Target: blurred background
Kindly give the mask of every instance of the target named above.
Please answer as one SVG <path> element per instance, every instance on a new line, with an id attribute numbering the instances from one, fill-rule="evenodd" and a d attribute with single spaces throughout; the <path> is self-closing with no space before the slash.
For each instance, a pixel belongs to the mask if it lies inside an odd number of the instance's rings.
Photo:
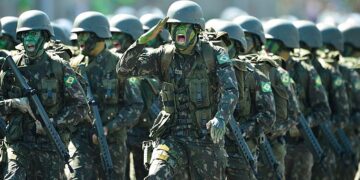
<path id="1" fill-rule="evenodd" d="M 360 13 L 360 0 L 193 0 L 202 6 L 205 18 L 207 19 L 220 17 L 226 19 L 231 19 L 236 16 L 246 13 L 257 17 L 261 19 L 266 19 L 274 17 L 285 17 L 291 19 L 295 18 L 306 19 L 314 21 L 320 20 L 341 21 L 350 15 L 359 16 L 356 12 Z M 151 12 L 156 13 L 162 13 L 166 14 L 167 9 L 174 0 L 0 0 L 0 18 L 4 16 L 18 16 L 24 11 L 31 9 L 38 9 L 47 13 L 52 20 L 56 20 L 61 18 L 65 18 L 72 21 L 79 13 L 90 10 L 98 11 L 110 16 L 119 13 L 126 13 L 133 14 L 140 17 L 142 14 Z"/>

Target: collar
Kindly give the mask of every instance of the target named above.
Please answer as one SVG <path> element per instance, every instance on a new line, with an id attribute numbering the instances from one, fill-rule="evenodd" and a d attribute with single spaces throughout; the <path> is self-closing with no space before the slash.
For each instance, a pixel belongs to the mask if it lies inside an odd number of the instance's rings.
<path id="1" fill-rule="evenodd" d="M 107 48 L 104 48 L 98 55 L 94 56 L 88 56 L 89 60 L 89 63 L 94 62 L 92 61 L 99 63 L 103 62 L 106 58 L 105 57 L 107 56 L 108 52 Z"/>

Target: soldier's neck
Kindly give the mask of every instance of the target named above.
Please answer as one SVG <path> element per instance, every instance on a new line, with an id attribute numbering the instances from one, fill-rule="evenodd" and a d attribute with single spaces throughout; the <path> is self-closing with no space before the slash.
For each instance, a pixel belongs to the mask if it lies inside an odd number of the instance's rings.
<path id="1" fill-rule="evenodd" d="M 95 48 L 90 52 L 90 56 L 93 56 L 94 57 L 101 53 L 105 48 L 105 42 L 103 41 L 99 41 L 101 42 L 97 42 Z"/>
<path id="2" fill-rule="evenodd" d="M 284 61 L 288 61 L 288 60 L 290 57 L 290 52 L 286 50 L 281 50 L 283 51 L 280 51 L 278 55 L 284 59 Z"/>

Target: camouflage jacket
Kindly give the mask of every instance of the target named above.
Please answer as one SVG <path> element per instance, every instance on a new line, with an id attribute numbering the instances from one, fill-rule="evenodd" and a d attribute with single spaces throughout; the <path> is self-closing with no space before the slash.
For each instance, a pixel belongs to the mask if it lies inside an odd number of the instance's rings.
<path id="1" fill-rule="evenodd" d="M 143 108 L 143 101 L 141 97 L 141 92 L 139 86 L 140 84 L 138 78 L 125 78 L 117 76 L 115 69 L 116 65 L 119 60 L 117 56 L 105 48 L 102 52 L 95 57 L 89 57 L 82 55 L 72 58 L 70 64 L 79 74 L 85 73 L 89 79 L 90 86 L 95 99 L 98 104 L 100 113 L 104 126 L 108 127 L 110 135 L 115 141 L 116 138 L 125 138 L 126 128 L 136 124 Z M 84 67 L 85 72 L 81 72 L 79 65 L 84 64 L 85 68 Z"/>
<path id="2" fill-rule="evenodd" d="M 117 66 L 117 71 L 119 75 L 126 75 L 132 73 L 133 69 L 140 68 L 137 71 L 139 75 L 153 75 L 158 77 L 162 83 L 162 90 L 160 94 L 167 94 L 168 91 L 172 91 L 168 95 L 173 97 L 162 97 L 163 112 L 170 112 L 170 117 L 171 121 L 175 121 L 171 129 L 178 128 L 180 124 L 189 124 L 188 128 L 203 132 L 207 131 L 205 125 L 207 121 L 214 117 L 227 122 L 233 114 L 238 98 L 238 94 L 237 83 L 232 64 L 227 53 L 223 48 L 216 46 L 211 46 L 211 55 L 215 61 L 214 69 L 208 69 L 202 62 L 207 63 L 203 51 L 202 42 L 198 42 L 194 49 L 194 54 L 190 55 L 185 55 L 178 53 L 175 49 L 174 44 L 167 44 L 154 49 L 150 49 L 144 50 L 146 45 L 138 44 L 136 41 L 123 55 Z M 201 91 L 199 97 L 203 106 L 204 100 L 211 98 L 216 102 L 210 102 L 212 107 L 207 103 L 206 108 L 213 108 L 212 113 L 200 113 L 201 122 L 195 122 L 198 118 L 191 115 L 195 112 L 199 112 L 196 106 L 193 112 L 190 108 L 197 104 L 196 97 L 192 96 L 196 91 Z M 197 88 L 190 87 L 187 80 L 189 76 L 193 76 L 194 69 L 198 71 L 206 72 L 206 77 L 202 74 L 203 79 L 194 79 L 197 81 L 196 86 L 201 85 L 200 81 L 208 82 L 211 84 L 202 84 L 205 86 Z M 163 67 L 164 55 L 169 48 L 173 49 L 171 56 L 167 60 L 172 59 L 167 69 Z M 168 101 L 176 101 L 176 108 L 165 108 L 175 103 L 168 104 Z M 211 86 L 210 92 L 205 90 Z M 202 115 L 208 115 L 204 119 Z M 194 104 L 189 103 L 195 100 Z M 195 125 L 200 127 L 194 128 Z M 194 62 L 199 62 L 199 64 Z"/>
<path id="3" fill-rule="evenodd" d="M 327 93 L 330 109 L 331 107 L 331 118 L 333 122 L 338 123 L 345 122 L 348 120 L 350 113 L 349 102 L 347 94 L 344 80 L 337 64 L 336 56 L 332 57 L 337 53 L 326 53 L 318 50 L 318 58 L 313 58 L 312 63 L 319 74 L 321 78 L 322 83 Z M 339 56 L 339 54 L 336 55 Z"/>
<path id="4" fill-rule="evenodd" d="M 84 92 L 78 81 L 75 73 L 69 65 L 63 60 L 57 56 L 45 53 L 39 58 L 35 60 L 29 60 L 23 53 L 19 53 L 13 58 L 18 66 L 20 71 L 28 82 L 31 87 L 35 89 L 39 98 L 50 118 L 54 120 L 53 125 L 60 131 L 68 129 L 72 131 L 76 130 L 76 126 L 85 122 L 89 110 L 86 101 Z M 35 123 L 28 113 L 21 113 L 19 110 L 11 108 L 9 104 L 2 101 L 0 105 L 1 114 L 4 115 L 9 122 L 9 133 L 7 139 L 8 142 L 19 141 L 35 141 L 35 135 L 34 133 Z M 4 96 L 4 99 L 19 98 L 24 97 L 25 93 L 17 82 L 11 70 L 6 65 L 1 72 L 0 77 L 0 86 Z M 37 115 L 36 108 L 31 105 L 37 119 L 41 117 Z"/>
<path id="5" fill-rule="evenodd" d="M 284 135 L 290 128 L 296 124 L 297 120 L 298 110 L 297 101 L 291 79 L 288 72 L 281 68 L 276 61 L 281 58 L 265 52 L 261 52 L 258 54 L 247 55 L 250 59 L 255 65 L 255 67 L 259 69 L 263 72 L 269 77 L 273 91 L 275 100 L 276 110 L 276 120 L 271 130 L 268 134 L 275 137 L 280 135 Z"/>
<path id="6" fill-rule="evenodd" d="M 327 97 L 326 92 L 321 82 L 321 78 L 315 69 L 312 65 L 306 63 L 306 61 L 300 60 L 296 60 L 292 57 L 290 57 L 283 66 L 285 69 L 289 71 L 290 75 L 293 79 L 295 81 L 296 87 L 297 96 L 299 101 L 299 106 L 301 111 L 311 127 L 314 127 L 318 125 L 322 122 L 326 120 L 330 117 L 330 110 Z"/>
<path id="7" fill-rule="evenodd" d="M 269 130 L 275 121 L 275 102 L 273 93 L 271 87 L 271 83 L 267 76 L 259 70 L 254 67 L 250 62 L 246 61 L 248 59 L 239 57 L 241 59 L 233 59 L 233 62 L 236 76 L 238 83 L 239 94 L 239 98 L 234 114 L 235 119 L 238 121 L 243 132 L 246 132 L 247 136 L 253 138 L 257 137 L 257 133 L 262 132 L 262 129 Z M 262 128 L 256 132 L 255 128 Z"/>

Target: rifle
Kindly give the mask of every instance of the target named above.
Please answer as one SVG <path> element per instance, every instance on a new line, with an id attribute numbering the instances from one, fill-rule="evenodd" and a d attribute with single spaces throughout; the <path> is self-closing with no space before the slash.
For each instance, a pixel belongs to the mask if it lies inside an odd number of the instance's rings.
<path id="1" fill-rule="evenodd" d="M 0 118 L 0 138 L 7 136 L 6 135 L 6 127 L 7 125 L 5 121 L 1 116 Z"/>
<path id="2" fill-rule="evenodd" d="M 355 153 L 353 152 L 351 143 L 345 132 L 344 132 L 342 128 L 339 128 L 336 132 L 336 133 L 338 136 L 341 144 L 343 145 L 345 156 L 350 159 L 351 163 L 351 164 L 354 168 L 356 171 L 357 166 L 355 158 Z"/>
<path id="3" fill-rule="evenodd" d="M 304 138 L 314 157 L 315 157 L 315 161 L 319 164 L 321 168 L 324 172 L 326 175 L 327 168 L 324 166 L 323 161 L 325 157 L 325 153 L 319 143 L 312 130 L 308 125 L 306 122 L 305 118 L 301 112 L 299 115 L 300 116 L 299 119 L 297 127 Z"/>
<path id="4" fill-rule="evenodd" d="M 14 74 L 16 79 L 20 84 L 22 87 L 24 91 L 26 96 L 32 101 L 36 108 L 41 118 L 43 127 L 44 127 L 51 141 L 52 141 L 56 148 L 57 152 L 63 160 L 68 167 L 71 173 L 73 173 L 73 170 L 69 163 L 70 156 L 66 147 L 62 141 L 58 133 L 49 119 L 48 115 L 45 110 L 39 99 L 38 95 L 36 94 L 36 90 L 30 87 L 25 80 L 11 56 L 7 56 L 6 58 L 6 62 L 10 67 Z"/>
<path id="5" fill-rule="evenodd" d="M 333 134 L 333 133 L 329 126 L 328 121 L 324 121 L 326 122 L 323 122 L 319 125 L 320 129 L 322 132 L 325 138 L 328 142 L 330 146 L 336 155 L 340 157 L 343 157 L 344 153 L 344 151 L 342 147 L 338 141 L 337 140 L 335 134 Z"/>
<path id="6" fill-rule="evenodd" d="M 229 122 L 231 129 L 235 137 L 237 146 L 239 151 L 243 156 L 250 167 L 256 179 L 260 179 L 257 172 L 255 164 L 255 160 L 252 153 L 251 153 L 250 149 L 247 144 L 243 136 L 242 135 L 241 131 L 236 122 L 234 118 L 235 117 L 232 117 Z"/>
<path id="7" fill-rule="evenodd" d="M 90 83 L 88 79 L 88 77 L 85 70 L 84 69 L 84 64 L 80 64 L 79 67 L 82 75 L 87 84 L 87 86 L 86 90 L 88 103 L 94 116 L 94 122 L 100 148 L 100 154 L 102 162 L 102 165 L 104 169 L 105 173 L 107 179 L 113 179 L 113 165 L 106 138 L 104 134 L 104 133 L 101 116 L 100 115 L 98 105 L 94 98 L 93 94 L 92 93 Z"/>
<path id="8" fill-rule="evenodd" d="M 262 159 L 263 159 L 269 168 L 273 170 L 274 174 L 275 174 L 277 179 L 280 180 L 282 179 L 282 173 L 281 173 L 279 168 L 279 164 L 276 159 L 272 150 L 272 148 L 267 138 L 263 132 L 261 132 L 260 137 L 260 151 Z"/>

